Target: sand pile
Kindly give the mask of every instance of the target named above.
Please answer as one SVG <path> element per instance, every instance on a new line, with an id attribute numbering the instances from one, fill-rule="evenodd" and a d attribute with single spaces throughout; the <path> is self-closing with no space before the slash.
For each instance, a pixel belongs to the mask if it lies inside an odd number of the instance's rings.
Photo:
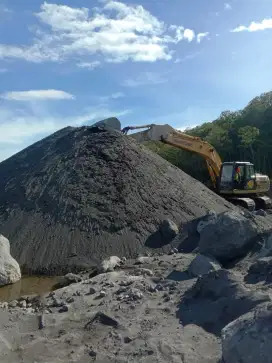
<path id="1" fill-rule="evenodd" d="M 33 272 L 58 273 L 68 270 L 75 264 L 88 264 L 97 259 L 111 255 L 134 257 L 148 247 L 148 240 L 157 230 L 162 220 L 169 218 L 179 225 L 195 218 L 206 214 L 207 210 L 224 211 L 232 206 L 209 190 L 200 183 L 137 143 L 135 140 L 116 131 L 101 131 L 88 127 L 74 128 L 68 127 L 36 143 L 0 164 L 0 232 L 10 240 L 12 253 L 24 271 Z"/>

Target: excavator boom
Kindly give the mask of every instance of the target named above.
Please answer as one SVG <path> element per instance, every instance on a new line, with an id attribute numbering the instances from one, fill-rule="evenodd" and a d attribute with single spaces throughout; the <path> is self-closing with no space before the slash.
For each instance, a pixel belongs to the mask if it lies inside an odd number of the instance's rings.
<path id="1" fill-rule="evenodd" d="M 181 132 L 175 129 L 168 125 L 162 125 L 148 124 L 150 125 L 138 126 L 134 126 L 126 127 L 121 131 L 126 134 L 131 130 L 135 130 L 139 129 L 146 128 L 147 130 L 130 135 L 140 142 L 151 140 L 152 141 L 161 141 L 178 148 L 192 152 L 202 156 L 206 161 L 208 169 L 214 188 L 216 188 L 218 180 L 220 176 L 220 172 L 222 163 L 221 158 L 212 145 L 198 137 L 194 137 Z"/>
<path id="2" fill-rule="evenodd" d="M 272 200 L 266 194 L 270 188 L 270 181 L 268 176 L 259 174 L 254 172 L 254 165 L 249 162 L 228 162 L 222 163 L 221 159 L 219 155 L 212 145 L 198 137 L 191 136 L 175 129 L 168 125 L 161 125 L 150 124 L 141 126 L 130 126 L 126 127 L 121 131 L 126 134 L 130 131 L 146 128 L 146 130 L 131 134 L 132 137 L 141 143 L 145 141 L 161 141 L 169 145 L 201 155 L 205 159 L 210 177 L 213 185 L 213 189 L 219 194 L 223 196 L 234 204 L 242 206 L 250 210 L 254 210 L 256 206 L 262 209 L 268 209 L 272 207 Z M 244 169 L 243 181 L 235 180 L 234 175 L 238 169 Z"/>

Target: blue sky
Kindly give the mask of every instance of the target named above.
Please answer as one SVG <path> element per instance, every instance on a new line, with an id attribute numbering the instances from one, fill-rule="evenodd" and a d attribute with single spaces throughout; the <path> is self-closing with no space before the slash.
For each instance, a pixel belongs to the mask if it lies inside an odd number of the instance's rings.
<path id="1" fill-rule="evenodd" d="M 228 1 L 214 0 L 142 0 L 126 1 L 102 0 L 98 1 L 90 0 L 43 2 L 36 0 L 0 0 L 0 160 L 7 158 L 30 144 L 67 125 L 78 126 L 91 123 L 110 116 L 117 116 L 124 125 L 154 123 L 168 123 L 177 128 L 191 127 L 214 119 L 224 110 L 234 110 L 242 108 L 255 96 L 271 90 L 272 70 L 272 0 L 232 0 Z"/>

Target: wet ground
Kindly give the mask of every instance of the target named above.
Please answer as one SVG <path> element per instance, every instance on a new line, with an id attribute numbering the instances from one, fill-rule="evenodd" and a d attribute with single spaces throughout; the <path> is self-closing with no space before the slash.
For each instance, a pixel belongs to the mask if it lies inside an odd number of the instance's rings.
<path id="1" fill-rule="evenodd" d="M 36 294 L 34 295 L 38 295 L 52 291 L 55 284 L 58 282 L 59 278 L 57 277 L 35 276 L 24 276 L 21 280 L 14 284 L 4 286 L 0 288 L 0 301 L 11 301 L 19 298 L 22 296 Z"/>

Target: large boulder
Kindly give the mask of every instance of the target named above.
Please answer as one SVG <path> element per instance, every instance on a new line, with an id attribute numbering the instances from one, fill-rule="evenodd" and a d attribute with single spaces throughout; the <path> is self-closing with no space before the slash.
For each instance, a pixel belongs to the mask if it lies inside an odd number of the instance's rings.
<path id="1" fill-rule="evenodd" d="M 102 261 L 100 266 L 99 267 L 98 271 L 101 273 L 110 272 L 115 271 L 113 270 L 117 267 L 120 267 L 123 263 L 121 259 L 119 257 L 115 256 L 110 256 L 110 257 Z"/>
<path id="2" fill-rule="evenodd" d="M 2 235 L 0 235 L 0 286 L 1 286 L 17 282 L 21 279 L 21 274 L 20 267 L 16 260 L 11 256 L 10 251 L 10 245 L 9 240 Z"/>
<path id="3" fill-rule="evenodd" d="M 178 226 L 173 221 L 169 219 L 164 219 L 160 226 L 160 231 L 164 239 L 169 240 L 169 241 L 176 237 L 179 231 Z"/>
<path id="4" fill-rule="evenodd" d="M 209 257 L 202 255 L 197 255 L 193 261 L 191 263 L 188 269 L 188 271 L 191 276 L 198 277 L 207 274 L 212 271 L 215 271 L 221 269 L 221 265 L 215 260 Z"/>
<path id="5" fill-rule="evenodd" d="M 267 257 L 272 256 L 272 235 L 271 235 L 265 239 L 261 249 L 259 253 L 259 257 Z"/>
<path id="6" fill-rule="evenodd" d="M 247 288 L 237 275 L 222 268 L 221 270 L 212 272 L 199 278 L 193 287 L 187 291 L 181 301 L 177 315 L 183 325 L 194 324 L 200 326 L 208 332 L 220 336 L 222 328 L 242 315 L 246 313 L 259 304 L 270 301 L 269 295 L 262 292 L 257 292 L 253 289 Z"/>
<path id="7" fill-rule="evenodd" d="M 272 303 L 267 303 L 257 306 L 255 309 L 240 317 L 226 326 L 222 331 L 221 338 L 222 336 L 222 344 L 223 358 L 225 363 L 271 363 L 272 359 L 272 331 L 271 327 L 272 317 Z"/>
<path id="8" fill-rule="evenodd" d="M 272 257 L 264 257 L 256 260 L 250 267 L 248 271 L 248 276 L 247 274 L 246 280 L 247 282 L 256 283 L 260 281 L 264 281 L 268 283 L 272 283 Z"/>
<path id="9" fill-rule="evenodd" d="M 213 256 L 215 258 L 220 262 L 226 262 L 246 254 L 251 245 L 254 238 L 258 233 L 258 226 L 253 217 L 251 218 L 237 211 L 227 211 L 215 217 L 210 218 L 210 223 L 207 223 L 205 227 L 200 229 L 199 251 L 201 254 Z"/>

